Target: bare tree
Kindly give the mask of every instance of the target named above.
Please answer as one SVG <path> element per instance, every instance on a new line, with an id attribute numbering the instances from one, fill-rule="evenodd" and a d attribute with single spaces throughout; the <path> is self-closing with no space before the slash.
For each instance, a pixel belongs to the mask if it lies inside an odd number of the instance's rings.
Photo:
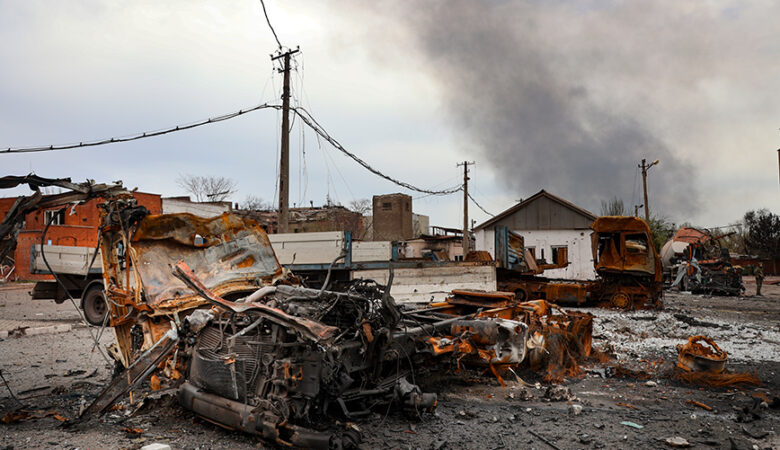
<path id="1" fill-rule="evenodd" d="M 368 199 L 358 199 L 356 200 L 352 200 L 349 204 L 349 209 L 362 215 L 364 215 L 372 209 L 372 202 Z"/>
<path id="2" fill-rule="evenodd" d="M 251 210 L 268 210 L 272 209 L 271 204 L 262 200 L 260 197 L 252 195 L 248 195 L 245 199 L 240 205 L 240 209 Z"/>
<path id="3" fill-rule="evenodd" d="M 616 197 L 614 197 L 608 201 L 601 200 L 601 216 L 621 216 L 625 215 L 625 209 L 624 205 L 623 200 Z"/>
<path id="4" fill-rule="evenodd" d="M 232 179 L 224 177 L 207 176 L 198 176 L 189 174 L 181 175 L 175 180 L 179 186 L 193 196 L 195 200 L 199 202 L 208 201 L 223 201 L 235 192 L 236 182 Z"/>

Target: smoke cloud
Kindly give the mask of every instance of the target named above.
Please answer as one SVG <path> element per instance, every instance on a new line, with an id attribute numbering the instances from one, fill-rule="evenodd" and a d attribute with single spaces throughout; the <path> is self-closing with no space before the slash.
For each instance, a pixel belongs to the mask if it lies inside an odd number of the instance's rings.
<path id="1" fill-rule="evenodd" d="M 453 125 L 467 140 L 466 149 L 476 151 L 479 162 L 489 164 L 516 198 L 544 189 L 598 213 L 600 202 L 616 196 L 625 200 L 626 211 L 632 210 L 631 200 L 641 201 L 641 176 L 637 177 L 637 166 L 644 157 L 650 162 L 658 158 L 662 163 L 650 171 L 649 183 L 653 210 L 664 215 L 693 212 L 697 205 L 693 166 L 675 154 L 655 129 L 644 121 L 643 114 L 633 114 L 641 98 L 629 96 L 642 91 L 634 86 L 623 95 L 618 91 L 627 82 L 619 64 L 626 64 L 626 71 L 636 71 L 635 62 L 646 57 L 641 53 L 628 52 L 615 63 L 597 45 L 583 46 L 576 41 L 590 38 L 590 32 L 607 39 L 599 30 L 567 29 L 580 16 L 590 16 L 594 11 L 574 11 L 575 5 L 547 7 L 546 3 L 461 1 L 409 2 L 400 7 L 393 1 L 383 13 L 393 10 L 393 23 L 384 23 L 378 30 L 402 26 L 420 54 L 421 65 L 439 84 L 445 113 Z"/>

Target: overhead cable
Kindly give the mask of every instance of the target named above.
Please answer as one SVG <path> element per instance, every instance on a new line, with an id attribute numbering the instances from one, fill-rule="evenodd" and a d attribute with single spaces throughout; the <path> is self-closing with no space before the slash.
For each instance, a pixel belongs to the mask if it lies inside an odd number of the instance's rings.
<path id="1" fill-rule="evenodd" d="M 338 141 L 327 133 L 324 129 L 311 115 L 307 110 L 301 107 L 294 107 L 293 110 L 300 118 L 305 123 L 316 133 L 337 149 L 372 173 L 397 185 L 413 191 L 434 195 L 448 195 L 459 191 L 463 188 L 460 186 L 453 188 L 441 190 L 432 190 L 420 188 L 405 182 L 396 179 L 374 168 L 354 154 L 345 149 Z"/>
<path id="2" fill-rule="evenodd" d="M 255 111 L 268 108 L 280 110 L 282 105 L 265 104 L 261 104 L 256 106 L 227 114 L 210 118 L 196 122 L 160 130 L 139 133 L 122 137 L 116 137 L 76 143 L 59 145 L 55 145 L 32 147 L 24 147 L 10 148 L 0 150 L 0 154 L 40 152 L 46 151 L 65 150 L 104 145 L 108 144 L 133 141 L 191 129 L 205 125 L 219 122 L 227 120 Z"/>
<path id="3" fill-rule="evenodd" d="M 69 144 L 32 147 L 19 147 L 0 150 L 0 154 L 25 153 L 76 149 L 139 140 L 191 129 L 202 126 L 227 120 L 255 111 L 263 109 L 271 109 L 282 110 L 282 105 L 264 103 L 253 107 L 191 123 L 160 130 L 139 133 L 122 137 L 115 137 Z M 441 190 L 434 190 L 421 188 L 394 178 L 374 168 L 354 154 L 345 149 L 336 139 L 329 135 L 319 123 L 311 115 L 307 110 L 301 107 L 291 107 L 295 114 L 319 136 L 326 140 L 335 148 L 343 153 L 374 174 L 406 189 L 430 195 L 449 195 L 462 190 L 461 185 Z"/>
<path id="4" fill-rule="evenodd" d="M 476 206 L 480 209 L 486 214 L 492 217 L 495 217 L 495 215 L 490 213 L 478 203 L 474 197 L 469 193 L 468 196 Z"/>
<path id="5" fill-rule="evenodd" d="M 268 25 L 277 43 L 280 50 L 282 49 L 282 45 L 271 23 L 265 7 L 264 0 L 260 0 L 264 15 Z"/>

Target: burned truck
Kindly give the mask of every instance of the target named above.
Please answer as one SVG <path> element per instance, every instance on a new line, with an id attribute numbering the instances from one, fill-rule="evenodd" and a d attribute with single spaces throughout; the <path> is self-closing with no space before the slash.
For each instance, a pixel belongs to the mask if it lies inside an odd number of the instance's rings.
<path id="1" fill-rule="evenodd" d="M 660 259 L 652 244 L 651 232 L 647 224 L 637 217 L 605 216 L 599 218 L 591 224 L 594 268 L 597 274 L 596 280 L 572 280 L 550 279 L 543 277 L 544 266 L 536 263 L 531 254 L 522 249 L 522 236 L 516 236 L 509 241 L 514 248 L 504 253 L 514 255 L 525 255 L 525 258 L 513 257 L 514 265 L 499 262 L 499 288 L 529 299 L 541 299 L 560 304 L 592 305 L 622 309 L 657 309 L 662 307 L 662 271 Z M 497 240 L 496 249 L 501 248 Z"/>
<path id="2" fill-rule="evenodd" d="M 665 279 L 671 287 L 676 287 L 682 291 L 688 291 L 698 294 L 739 296 L 744 292 L 741 268 L 733 265 L 728 249 L 722 247 L 721 243 L 722 239 L 734 233 L 715 235 L 709 230 L 684 227 L 678 230 L 670 241 L 665 244 L 661 250 Z"/>
<path id="3" fill-rule="evenodd" d="M 83 183 L 81 198 L 101 197 L 100 251 L 106 304 L 109 312 L 100 332 L 110 328 L 115 340 L 108 350 L 116 362 L 116 375 L 80 416 L 81 421 L 110 410 L 115 403 L 163 389 L 175 392 L 180 403 L 197 415 L 224 428 L 250 433 L 277 445 L 313 448 L 355 448 L 361 436 L 354 422 L 376 410 L 386 414 L 392 409 L 416 419 L 435 409 L 438 397 L 414 383 L 447 373 L 458 374 L 466 364 L 500 380 L 521 364 L 544 373 L 550 383 L 578 373 L 578 364 L 589 358 L 593 316 L 582 313 L 569 313 L 544 302 L 520 302 L 512 292 L 455 291 L 443 302 L 410 309 L 398 306 L 389 294 L 393 278 L 392 264 L 386 286 L 369 280 L 353 280 L 338 291 L 330 290 L 330 275 L 319 289 L 306 288 L 296 276 L 279 264 L 266 233 L 255 221 L 228 213 L 208 219 L 186 214 L 152 215 L 120 186 L 96 189 L 92 183 Z M 14 229 L 13 220 L 6 218 L 7 229 Z M 35 191 L 40 180 L 28 180 Z"/>
<path id="4" fill-rule="evenodd" d="M 647 307 L 660 308 L 662 293 L 662 268 L 660 259 L 654 247 L 650 229 L 646 222 L 636 217 L 606 216 L 597 219 L 591 226 L 594 232 L 592 236 L 592 246 L 595 269 L 599 277 L 598 287 L 592 294 L 596 302 L 624 309 L 629 309 Z"/>
<path id="5" fill-rule="evenodd" d="M 115 343 L 111 351 L 127 372 L 117 377 L 85 413 L 102 412 L 119 397 L 150 376 L 157 387 L 177 387 L 181 404 L 202 417 L 228 428 L 255 434 L 269 441 L 298 447 L 350 447 L 359 439 L 355 430 L 337 427 L 332 417 L 352 419 L 367 415 L 373 407 L 394 405 L 410 414 L 421 414 L 435 407 L 436 395 L 425 393 L 407 380 L 416 354 L 414 330 L 398 331 L 402 316 L 391 297 L 373 282 L 355 283 L 345 292 L 299 287 L 294 277 L 280 266 L 265 233 L 256 222 L 227 213 L 209 220 L 186 214 L 152 216 L 140 208 L 118 200 L 104 203 L 104 222 L 101 228 L 104 279 Z M 429 333 L 440 326 L 434 323 L 426 329 Z"/>

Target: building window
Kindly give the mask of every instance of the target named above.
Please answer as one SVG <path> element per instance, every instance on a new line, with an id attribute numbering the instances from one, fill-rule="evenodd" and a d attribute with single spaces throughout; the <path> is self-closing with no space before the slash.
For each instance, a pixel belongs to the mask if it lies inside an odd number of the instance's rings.
<path id="1" fill-rule="evenodd" d="M 44 212 L 44 217 L 45 221 L 44 224 L 58 225 L 64 225 L 64 216 L 65 218 L 64 210 L 48 210 Z"/>
<path id="2" fill-rule="evenodd" d="M 535 247 L 526 247 L 526 249 L 535 260 L 536 258 L 536 256 Z"/>
<path id="3" fill-rule="evenodd" d="M 454 260 L 457 261 L 462 261 L 464 260 L 464 256 L 462 255 L 454 255 Z"/>
<path id="4" fill-rule="evenodd" d="M 405 206 L 406 211 L 410 211 L 410 204 L 408 203 L 406 203 Z"/>
<path id="5" fill-rule="evenodd" d="M 382 209 L 385 210 L 392 210 L 392 203 L 390 202 L 383 202 L 382 205 Z"/>
<path id="6" fill-rule="evenodd" d="M 553 264 L 560 266 L 565 266 L 568 262 L 568 250 L 567 246 L 556 246 L 551 248 L 552 254 L 552 260 Z"/>

